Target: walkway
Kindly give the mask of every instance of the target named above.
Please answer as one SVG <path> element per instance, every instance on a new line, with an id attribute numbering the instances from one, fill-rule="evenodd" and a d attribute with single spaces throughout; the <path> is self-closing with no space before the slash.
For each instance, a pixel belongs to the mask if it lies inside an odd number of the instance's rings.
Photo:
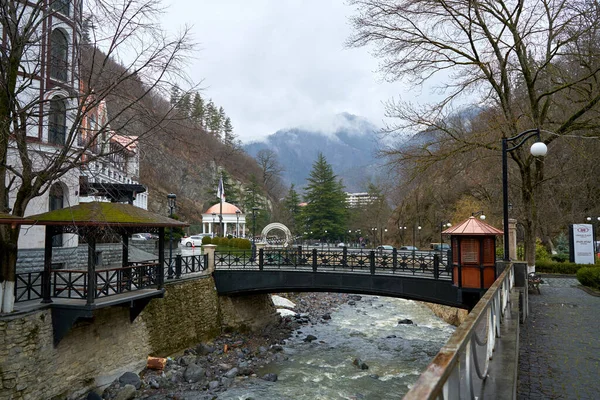
<path id="1" fill-rule="evenodd" d="M 600 391 L 600 297 L 593 296 L 576 287 L 578 283 L 575 278 L 546 277 L 543 278 L 544 284 L 540 285 L 541 294 L 529 294 L 530 312 L 529 318 L 521 330 L 517 399 L 598 399 Z"/>

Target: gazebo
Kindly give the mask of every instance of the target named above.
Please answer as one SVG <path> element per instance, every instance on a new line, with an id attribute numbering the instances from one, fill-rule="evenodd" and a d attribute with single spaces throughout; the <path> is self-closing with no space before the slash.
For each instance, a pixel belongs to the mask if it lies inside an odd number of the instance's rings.
<path id="1" fill-rule="evenodd" d="M 52 309 L 55 344 L 61 339 L 79 318 L 92 318 L 94 309 L 118 305 L 127 305 L 130 309 L 130 318 L 132 322 L 152 298 L 163 296 L 165 257 L 164 253 L 165 235 L 165 228 L 185 227 L 189 225 L 128 204 L 101 202 L 91 202 L 27 217 L 36 225 L 46 225 L 45 240 L 44 269 L 42 279 L 42 303 L 52 303 Z M 63 233 L 71 233 L 78 234 L 88 246 L 87 269 L 52 269 L 52 236 Z M 150 260 L 146 262 L 129 262 L 128 257 L 129 238 L 132 233 L 151 232 L 158 234 L 158 260 Z M 99 270 L 96 269 L 96 244 L 99 239 L 120 237 L 122 245 L 122 259 L 121 266 Z"/>
<path id="2" fill-rule="evenodd" d="M 230 234 L 237 237 L 245 237 L 246 225 L 246 218 L 244 213 L 236 206 L 230 203 L 224 202 L 214 204 L 202 214 L 203 228 L 203 233 L 212 235 L 219 234 L 226 236 Z M 218 230 L 215 229 L 216 226 L 222 226 L 222 228 Z"/>

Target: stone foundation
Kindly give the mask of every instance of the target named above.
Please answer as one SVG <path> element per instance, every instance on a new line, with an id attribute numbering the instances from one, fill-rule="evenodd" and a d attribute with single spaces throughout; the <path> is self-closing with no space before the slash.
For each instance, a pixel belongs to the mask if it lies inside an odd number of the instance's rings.
<path id="1" fill-rule="evenodd" d="M 443 320 L 447 323 L 453 325 L 457 327 L 465 320 L 468 314 L 468 311 L 463 309 L 447 306 L 433 303 L 423 302 L 421 303 L 426 306 L 432 310 L 434 314 Z"/>
<path id="2" fill-rule="evenodd" d="M 53 344 L 52 318 L 50 309 L 46 307 L 23 315 L 0 316 L 0 399 L 30 400 L 73 397 L 96 387 L 105 386 L 126 371 L 140 372 L 144 367 L 148 355 L 166 356 L 218 335 L 222 329 L 258 329 L 276 314 L 268 294 L 234 298 L 218 298 L 211 275 L 165 284 L 166 291 L 164 299 L 154 299 L 134 322 L 129 322 L 129 308 L 118 306 L 96 310 L 92 322 L 77 322 L 56 348 Z"/>

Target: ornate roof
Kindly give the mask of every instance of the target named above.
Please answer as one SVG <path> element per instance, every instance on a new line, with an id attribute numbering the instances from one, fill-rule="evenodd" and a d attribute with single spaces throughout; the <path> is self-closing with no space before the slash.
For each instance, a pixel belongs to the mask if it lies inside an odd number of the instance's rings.
<path id="1" fill-rule="evenodd" d="M 129 204 L 102 202 L 89 202 L 66 208 L 56 210 L 40 214 L 29 216 L 28 219 L 39 225 L 62 225 L 85 226 L 154 227 L 184 227 L 190 225 L 158 214 L 156 214 Z"/>
<path id="2" fill-rule="evenodd" d="M 461 223 L 451 227 L 442 232 L 442 234 L 447 235 L 503 235 L 503 231 L 496 228 L 473 216 L 468 218 L 468 219 Z"/>
<path id="3" fill-rule="evenodd" d="M 240 211 L 241 214 L 243 212 L 236 206 L 230 203 L 224 202 L 223 203 L 222 210 L 222 214 L 231 214 L 235 215 L 236 211 Z M 221 212 L 221 203 L 217 203 L 212 206 L 207 210 L 203 213 L 206 214 L 213 214 L 211 213 L 220 214 Z"/>

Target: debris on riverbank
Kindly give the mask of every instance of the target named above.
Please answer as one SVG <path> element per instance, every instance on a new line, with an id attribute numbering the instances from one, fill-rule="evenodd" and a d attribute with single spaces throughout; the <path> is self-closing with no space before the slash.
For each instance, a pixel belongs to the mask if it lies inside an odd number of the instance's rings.
<path id="1" fill-rule="evenodd" d="M 164 370 L 144 369 L 139 375 L 130 372 L 123 375 L 103 391 L 101 399 L 109 400 L 146 399 L 152 400 L 167 399 L 216 399 L 219 394 L 233 385 L 236 380 L 258 378 L 273 382 L 277 380 L 277 374 L 268 374 L 258 377 L 258 371 L 267 364 L 287 359 L 282 346 L 295 330 L 304 325 L 327 323 L 331 318 L 331 311 L 345 302 L 360 300 L 360 296 L 332 293 L 290 293 L 281 295 L 295 304 L 294 315 L 282 316 L 276 324 L 265 328 L 259 333 L 233 333 L 223 334 L 209 343 L 201 343 L 194 347 L 184 350 L 182 354 L 175 357 L 169 357 Z M 95 399 L 100 398 L 96 393 L 90 393 L 85 399 Z"/>

